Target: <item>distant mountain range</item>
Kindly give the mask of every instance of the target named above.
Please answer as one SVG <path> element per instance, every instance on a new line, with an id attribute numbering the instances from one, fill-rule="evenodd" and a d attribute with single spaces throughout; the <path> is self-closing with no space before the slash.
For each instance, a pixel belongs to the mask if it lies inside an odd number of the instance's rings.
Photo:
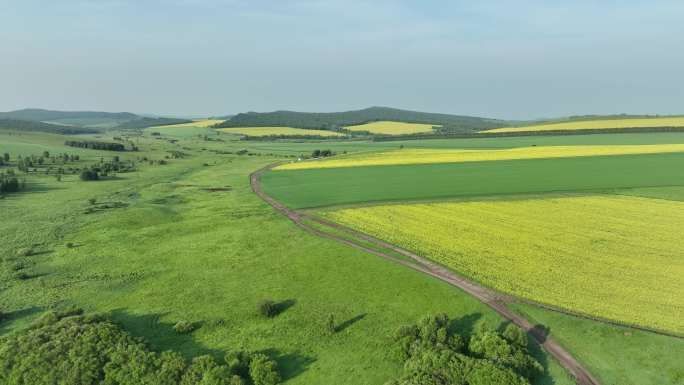
<path id="1" fill-rule="evenodd" d="M 253 112 L 241 113 L 233 116 L 218 127 L 284 126 L 313 129 L 333 129 L 375 121 L 398 121 L 403 122 L 432 124 L 436 126 L 443 126 L 444 130 L 467 132 L 478 131 L 511 125 L 512 122 L 495 119 L 467 116 L 413 111 L 382 107 L 371 107 L 366 109 L 342 112 L 320 113 L 315 113 L 288 111 L 280 111 L 261 113 Z"/>
<path id="2" fill-rule="evenodd" d="M 23 109 L 15 111 L 0 112 L 0 122 L 2 122 L 2 128 L 9 128 L 27 131 L 39 131 L 66 134 L 83 133 L 103 131 L 109 129 L 138 129 L 153 126 L 186 123 L 191 121 L 186 119 L 164 118 L 155 118 L 145 117 L 128 112 L 118 112 L 114 113 L 94 111 L 62 111 L 39 109 Z"/>

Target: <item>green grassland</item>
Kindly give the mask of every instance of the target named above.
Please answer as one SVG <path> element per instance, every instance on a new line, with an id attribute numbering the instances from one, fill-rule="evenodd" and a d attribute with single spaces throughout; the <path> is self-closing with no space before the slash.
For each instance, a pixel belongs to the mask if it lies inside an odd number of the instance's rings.
<path id="1" fill-rule="evenodd" d="M 83 182 L 71 174 L 58 181 L 52 176 L 28 175 L 29 190 L 1 198 L 0 252 L 3 256 L 0 305 L 9 318 L 0 323 L 0 333 L 10 333 L 24 327 L 44 309 L 74 305 L 96 312 L 108 312 L 132 334 L 146 338 L 155 350 L 174 349 L 189 357 L 205 353 L 222 356 L 225 351 L 235 349 L 265 350 L 277 360 L 288 384 L 381 384 L 398 374 L 401 364 L 393 359 L 389 348 L 392 332 L 401 324 L 412 323 L 425 314 L 445 311 L 459 320 L 462 327 L 473 328 L 479 324 L 498 325 L 502 320 L 486 307 L 452 287 L 408 269 L 301 231 L 251 192 L 247 174 L 279 158 L 267 156 L 240 156 L 216 152 L 234 152 L 243 147 L 241 142 L 212 142 L 193 137 L 175 144 L 145 136 L 136 139 L 141 152 L 115 153 L 125 159 L 163 159 L 169 150 L 184 149 L 190 157 L 169 160 L 167 165 L 140 164 L 138 171 L 95 182 Z M 48 135 L 24 136 L 4 134 L 0 139 L 0 152 L 31 154 L 44 150 L 82 154 L 80 165 L 111 158 L 115 154 L 60 146 L 62 138 Z M 256 304 L 266 297 L 286 304 L 289 308 L 272 320 L 257 315 Z M 571 384 L 570 380 L 557 364 L 538 354 L 551 373 L 538 381 L 542 384 Z M 171 326 L 180 319 L 198 323 L 201 327 L 190 335 L 175 333 Z M 325 330 L 326 317 L 332 313 L 345 328 L 331 337 Z M 28 276 L 19 280 L 12 274 L 18 264 Z M 29 247 L 35 252 L 24 258 L 17 251 Z"/>
<path id="2" fill-rule="evenodd" d="M 676 165 L 684 165 L 684 153 L 660 154 L 502 161 L 453 164 L 438 164 L 296 170 L 271 171 L 263 176 L 265 191 L 294 208 L 308 208 L 335 205 L 385 201 L 431 199 L 439 199 L 455 197 L 570 191 L 605 190 L 627 188 L 682 185 L 684 181 L 684 169 Z"/>

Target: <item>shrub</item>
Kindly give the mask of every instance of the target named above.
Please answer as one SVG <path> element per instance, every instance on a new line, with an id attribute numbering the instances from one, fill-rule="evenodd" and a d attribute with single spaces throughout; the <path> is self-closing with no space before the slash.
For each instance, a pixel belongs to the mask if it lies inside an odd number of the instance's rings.
<path id="1" fill-rule="evenodd" d="M 18 249 L 17 255 L 21 257 L 26 257 L 31 256 L 35 253 L 34 252 L 32 248 L 24 248 L 19 250 Z"/>
<path id="2" fill-rule="evenodd" d="M 80 179 L 84 181 L 90 181 L 97 180 L 99 179 L 99 175 L 97 171 L 91 170 L 83 170 L 80 175 Z"/>
<path id="3" fill-rule="evenodd" d="M 249 368 L 249 374 L 254 385 L 274 385 L 279 383 L 281 379 L 277 369 L 276 363 L 263 354 L 256 354 L 251 357 Z"/>
<path id="4" fill-rule="evenodd" d="M 66 242 L 66 246 L 67 248 L 71 248 L 75 247 L 74 243 L 70 242 L 68 242 L 67 244 Z"/>
<path id="5" fill-rule="evenodd" d="M 182 334 L 186 334 L 191 332 L 195 330 L 195 326 L 193 323 L 183 320 L 181 320 L 176 323 L 173 327 L 173 328 L 177 333 Z"/>
<path id="6" fill-rule="evenodd" d="M 329 314 L 327 320 L 326 325 L 328 333 L 333 334 L 337 332 L 337 327 L 336 327 L 334 314 L 330 313 L 332 314 Z"/>
<path id="7" fill-rule="evenodd" d="M 89 197 L 88 202 L 90 205 L 95 205 L 97 201 L 96 198 L 90 198 Z"/>
<path id="8" fill-rule="evenodd" d="M 260 302 L 258 306 L 258 310 L 261 315 L 268 318 L 272 318 L 276 316 L 278 312 L 277 307 L 274 301 L 270 300 L 267 299 Z"/>

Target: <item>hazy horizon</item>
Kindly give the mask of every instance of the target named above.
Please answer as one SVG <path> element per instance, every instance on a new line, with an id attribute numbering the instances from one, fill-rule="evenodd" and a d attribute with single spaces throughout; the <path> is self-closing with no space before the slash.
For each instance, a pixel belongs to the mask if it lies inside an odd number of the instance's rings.
<path id="1" fill-rule="evenodd" d="M 684 3 L 675 1 L 575 2 L 566 4 L 532 1 L 434 2 L 334 0 L 284 2 L 228 0 L 187 0 L 136 2 L 129 0 L 43 2 L 30 0 L 19 3 L 0 1 L 0 31 L 3 37 L 0 81 L 5 92 L 0 93 L 0 111 L 28 108 L 105 111 L 194 117 L 227 115 L 241 112 L 285 110 L 325 112 L 359 109 L 374 106 L 507 119 L 530 119 L 593 114 L 683 114 L 684 87 L 684 52 L 679 48 L 684 46 Z"/>

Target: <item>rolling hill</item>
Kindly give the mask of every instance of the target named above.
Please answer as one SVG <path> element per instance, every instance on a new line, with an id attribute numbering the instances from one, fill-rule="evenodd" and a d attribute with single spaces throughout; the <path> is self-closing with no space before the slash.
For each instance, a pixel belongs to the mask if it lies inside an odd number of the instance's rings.
<path id="1" fill-rule="evenodd" d="M 442 130 L 466 132 L 478 131 L 510 125 L 507 121 L 485 118 L 403 110 L 385 107 L 371 107 L 366 109 L 342 112 L 320 113 L 315 113 L 288 111 L 279 111 L 263 113 L 254 112 L 240 113 L 225 121 L 220 127 L 247 127 L 270 126 L 286 126 L 313 129 L 332 129 L 378 121 L 392 121 L 412 123 L 422 123 L 443 126 Z"/>

